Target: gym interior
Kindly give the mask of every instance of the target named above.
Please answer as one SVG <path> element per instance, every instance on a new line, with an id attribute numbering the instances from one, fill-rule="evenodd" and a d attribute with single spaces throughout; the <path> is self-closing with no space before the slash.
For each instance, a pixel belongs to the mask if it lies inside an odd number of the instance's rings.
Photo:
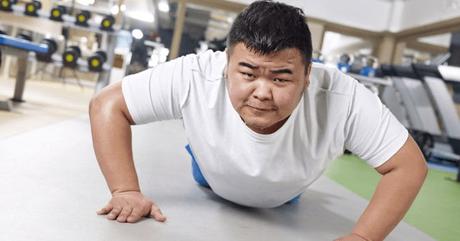
<path id="1" fill-rule="evenodd" d="M 193 179 L 190 158 L 186 150 L 187 140 L 181 120 L 165 121 L 132 126 L 133 153 L 140 185 L 145 195 L 155 200 L 169 218 L 165 224 L 146 218 L 132 225 L 109 221 L 95 212 L 109 201 L 110 194 L 94 153 L 88 109 L 91 99 L 106 87 L 132 75 L 188 54 L 198 54 L 208 51 L 225 51 L 227 35 L 237 15 L 254 0 L 0 0 L 0 206 L 4 207 L 0 221 L 0 241 L 107 240 L 332 240 L 350 231 L 369 202 L 380 179 L 380 174 L 354 154 L 346 151 L 329 165 L 323 175 L 307 189 L 296 203 L 283 205 L 273 209 L 263 209 L 240 206 L 221 198 L 209 189 L 199 186 Z M 311 32 L 313 48 L 313 62 L 335 68 L 354 78 L 379 97 L 382 102 L 407 129 L 417 143 L 427 162 L 429 172 L 417 197 L 403 219 L 385 240 L 459 240 L 460 232 L 460 0 L 355 0 L 305 1 L 284 0 L 280 2 L 303 9 Z"/>

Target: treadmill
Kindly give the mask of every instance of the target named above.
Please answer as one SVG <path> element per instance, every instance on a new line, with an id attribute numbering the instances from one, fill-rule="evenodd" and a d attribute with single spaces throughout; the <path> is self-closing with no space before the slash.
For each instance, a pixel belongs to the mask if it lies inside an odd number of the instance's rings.
<path id="1" fill-rule="evenodd" d="M 421 126 L 417 126 L 418 131 L 424 131 L 430 135 L 433 140 L 433 143 L 429 153 L 429 157 L 455 162 L 460 165 L 460 120 L 454 103 L 440 72 L 437 66 L 418 64 L 414 64 L 407 66 L 393 66 L 394 74 L 400 78 L 399 84 L 405 86 L 409 91 L 405 92 L 414 102 L 414 108 L 408 112 L 417 112 Z M 460 182 L 460 169 L 456 180 Z M 395 79 L 395 86 L 399 82 Z"/>

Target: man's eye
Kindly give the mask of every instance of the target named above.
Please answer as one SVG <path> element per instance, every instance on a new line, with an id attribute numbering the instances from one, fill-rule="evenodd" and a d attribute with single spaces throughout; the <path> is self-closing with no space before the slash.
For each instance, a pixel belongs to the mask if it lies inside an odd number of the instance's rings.
<path id="1" fill-rule="evenodd" d="M 249 78 L 251 78 L 255 77 L 253 74 L 247 73 L 242 72 L 243 75 Z"/>
<path id="2" fill-rule="evenodd" d="M 287 82 L 288 80 L 278 78 L 274 78 L 273 81 L 278 82 Z"/>

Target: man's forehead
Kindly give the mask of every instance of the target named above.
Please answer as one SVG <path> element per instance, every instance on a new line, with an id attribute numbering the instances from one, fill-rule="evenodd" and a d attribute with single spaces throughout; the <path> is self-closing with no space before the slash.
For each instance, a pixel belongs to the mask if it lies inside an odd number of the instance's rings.
<path id="1" fill-rule="evenodd" d="M 250 62 L 283 62 L 291 64 L 295 64 L 297 62 L 302 61 L 300 51 L 295 48 L 290 48 L 284 49 L 279 51 L 266 54 L 262 54 L 252 49 L 248 48 L 242 43 L 237 43 L 229 53 L 229 58 L 237 58 L 239 61 L 243 59 Z"/>

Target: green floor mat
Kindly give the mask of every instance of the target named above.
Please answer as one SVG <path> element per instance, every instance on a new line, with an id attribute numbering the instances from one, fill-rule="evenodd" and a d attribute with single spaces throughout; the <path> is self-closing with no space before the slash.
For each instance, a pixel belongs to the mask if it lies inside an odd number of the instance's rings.
<path id="1" fill-rule="evenodd" d="M 422 189 L 404 220 L 408 223 L 414 226 L 438 240 L 447 241 L 455 241 L 459 240 L 460 234 L 460 183 L 454 182 L 456 174 L 430 169 L 429 173 Z M 366 163 L 355 156 L 349 155 L 344 155 L 332 163 L 326 172 L 327 176 L 360 196 L 369 200 L 370 199 L 379 180 L 380 176 L 373 168 L 369 167 Z M 366 183 L 361 180 L 368 180 Z"/>

